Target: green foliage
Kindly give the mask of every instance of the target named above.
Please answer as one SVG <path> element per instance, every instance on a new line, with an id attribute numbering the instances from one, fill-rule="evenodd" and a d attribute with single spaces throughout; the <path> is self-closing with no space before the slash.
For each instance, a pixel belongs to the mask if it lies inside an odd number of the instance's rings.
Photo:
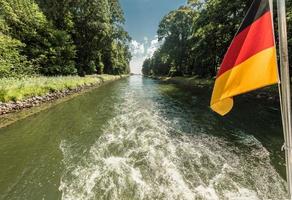
<path id="1" fill-rule="evenodd" d="M 10 37 L 0 33 L 0 53 L 1 51 L 0 58 L 0 78 L 9 77 L 16 77 L 32 75 L 33 73 L 32 65 L 31 64 L 24 56 L 20 55 L 20 53 L 19 49 L 23 47 L 25 45 L 18 40 L 14 39 Z"/>
<path id="2" fill-rule="evenodd" d="M 47 20 L 47 19 L 38 6 L 33 0 L 0 0 L 1 18 L 5 20 L 5 22 L 9 28 L 7 32 L 11 37 L 20 41 L 24 44 L 21 48 L 21 53 L 26 56 L 28 60 L 32 62 L 36 72 L 39 72 L 45 75 L 60 75 L 75 74 L 76 71 L 73 60 L 75 56 L 75 49 L 70 40 L 70 36 L 65 32 L 55 29 Z"/>
<path id="3" fill-rule="evenodd" d="M 54 30 L 52 29 L 47 31 L 48 37 L 47 49 L 45 53 L 45 54 L 42 55 L 45 60 L 45 64 L 41 68 L 40 70 L 41 74 L 48 75 L 70 75 L 75 74 L 77 73 L 77 69 L 75 67 L 75 63 L 74 61 L 76 54 L 75 46 L 73 44 L 70 37 L 66 32 L 58 30 Z"/>
<path id="4" fill-rule="evenodd" d="M 37 0 L 49 19 L 55 24 L 55 26 L 70 33 L 72 37 L 77 52 L 75 60 L 77 64 L 78 72 L 81 75 L 97 73 L 120 74 L 129 73 L 129 63 L 131 58 L 128 45 L 130 38 L 123 28 L 124 18 L 122 10 L 118 0 L 80 0 L 76 1 L 62 0 L 58 1 L 52 0 Z"/>
<path id="5" fill-rule="evenodd" d="M 159 41 L 164 40 L 164 44 L 158 52 L 154 54 L 155 60 L 159 59 L 159 54 L 168 59 L 161 59 L 162 62 L 160 62 L 163 67 L 159 66 L 162 70 L 161 73 L 165 75 L 165 68 L 168 68 L 164 65 L 169 65 L 169 71 L 171 67 L 170 66 L 172 63 L 175 67 L 175 71 L 178 73 L 185 72 L 189 71 L 188 67 L 189 57 L 188 53 L 190 52 L 190 39 L 192 32 L 192 20 L 196 19 L 196 14 L 191 7 L 184 6 L 176 10 L 171 12 L 161 20 L 158 31 L 158 37 Z M 154 72 L 160 73 L 160 70 L 154 70 Z M 156 60 L 153 64 L 158 64 Z"/>
<path id="6" fill-rule="evenodd" d="M 114 78 L 111 76 L 104 76 L 106 75 L 100 76 L 93 75 L 91 76 L 81 77 L 75 76 L 71 76 L 61 77 L 63 76 L 55 77 L 43 77 L 19 78 L 21 79 L 15 78 L 4 78 L 0 79 L 0 102 L 17 101 L 36 96 L 42 96 L 47 94 L 51 92 L 61 91 L 67 89 L 74 89 L 78 87 L 83 86 L 95 84 L 110 79 Z"/>
<path id="7" fill-rule="evenodd" d="M 118 0 L 79 0 L 75 1 L 67 0 L 0 0 L 0 18 L 1 50 L 4 52 L 1 54 L 0 77 L 14 76 L 18 76 L 36 73 L 49 76 L 56 75 L 73 75 L 79 73 L 80 75 L 100 73 L 118 74 L 129 73 L 129 64 L 131 57 L 128 46 L 130 38 L 123 28 L 124 19 L 122 10 Z"/>
<path id="8" fill-rule="evenodd" d="M 143 67 L 143 73 L 147 75 L 167 75 L 171 76 L 182 75 L 197 75 L 201 77 L 214 77 L 223 58 L 246 13 L 253 0 L 236 0 L 232 1 L 220 0 L 208 0 L 204 1 L 194 0 L 189 0 L 186 6 L 183 6 L 176 10 L 172 11 L 165 16 L 161 21 L 157 32 L 159 39 L 163 44 L 154 54 L 152 58 L 145 60 Z M 290 62 L 292 62 L 292 25 L 292 3 L 288 0 L 287 7 L 288 39 L 290 55 Z"/>
<path id="9" fill-rule="evenodd" d="M 152 68 L 151 64 L 151 60 L 152 59 L 148 58 L 144 61 L 142 68 L 142 73 L 145 75 L 152 75 L 153 74 L 151 70 L 153 70 L 150 68 Z"/>

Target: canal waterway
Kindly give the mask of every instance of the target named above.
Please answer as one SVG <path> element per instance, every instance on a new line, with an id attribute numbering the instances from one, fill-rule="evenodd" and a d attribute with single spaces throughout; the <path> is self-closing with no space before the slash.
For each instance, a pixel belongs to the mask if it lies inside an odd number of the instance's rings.
<path id="1" fill-rule="evenodd" d="M 279 109 L 277 105 L 265 101 L 243 97 L 236 99 L 236 106 L 232 113 L 226 117 L 220 117 L 209 110 L 210 89 L 192 89 L 137 76 L 131 77 L 108 84 L 50 109 L 20 121 L 8 127 L 0 129 L 0 199 L 9 200 L 119 200 L 215 200 L 223 199 L 238 200 L 274 199 L 279 200 L 285 199 L 287 192 L 285 179 L 284 156 L 281 150 L 283 140 Z"/>

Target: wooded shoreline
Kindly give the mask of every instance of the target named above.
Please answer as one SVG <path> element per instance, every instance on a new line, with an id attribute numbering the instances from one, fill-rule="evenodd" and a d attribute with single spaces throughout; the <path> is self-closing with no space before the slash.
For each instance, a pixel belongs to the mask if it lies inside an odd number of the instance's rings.
<path id="1" fill-rule="evenodd" d="M 160 76 L 144 76 L 151 78 L 162 81 L 163 82 L 176 84 L 180 86 L 192 89 L 200 89 L 205 91 L 206 92 L 210 93 L 210 98 L 215 81 L 215 79 L 209 78 L 200 78 L 196 76 L 185 76 L 187 77 L 179 76 L 174 77 Z M 273 86 L 270 86 L 265 88 L 254 91 L 250 93 L 241 95 L 242 96 L 251 99 L 258 99 L 268 101 L 269 103 L 276 104 L 274 105 L 279 104 L 279 96 L 277 84 Z"/>

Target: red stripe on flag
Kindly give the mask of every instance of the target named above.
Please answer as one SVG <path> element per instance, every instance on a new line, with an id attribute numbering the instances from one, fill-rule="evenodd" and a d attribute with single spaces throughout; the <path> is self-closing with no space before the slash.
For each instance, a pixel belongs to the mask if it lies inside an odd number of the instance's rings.
<path id="1" fill-rule="evenodd" d="M 217 76 L 218 77 L 227 71 L 238 65 L 254 55 L 265 49 L 269 48 L 275 45 L 274 42 L 274 34 L 272 28 L 271 30 L 272 25 L 271 12 L 268 12 L 261 17 L 252 24 L 246 28 L 235 37 L 224 58 Z"/>

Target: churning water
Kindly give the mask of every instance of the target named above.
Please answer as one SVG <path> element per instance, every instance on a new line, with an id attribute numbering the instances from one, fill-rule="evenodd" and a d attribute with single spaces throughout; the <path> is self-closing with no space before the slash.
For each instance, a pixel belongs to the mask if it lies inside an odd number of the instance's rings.
<path id="1" fill-rule="evenodd" d="M 251 109 L 248 116 L 253 119 L 246 122 L 242 122 L 238 119 L 221 119 L 208 110 L 208 96 L 202 97 L 171 85 L 136 76 L 116 83 L 111 84 L 55 108 L 43 114 L 4 130 L 1 139 L 16 134 L 13 130 L 25 131 L 21 134 L 34 134 L 28 131 L 27 123 L 38 123 L 48 128 L 39 128 L 38 134 L 43 135 L 42 131 L 48 132 L 54 139 L 48 147 L 38 147 L 48 149 L 42 153 L 34 152 L 25 162 L 32 162 L 30 169 L 25 163 L 21 169 L 15 166 L 15 173 L 22 173 L 26 172 L 31 175 L 19 175 L 10 185 L 6 183 L 0 184 L 0 188 L 4 189 L 3 199 L 42 199 L 85 200 L 212 200 L 226 199 L 235 200 L 271 199 L 280 200 L 286 198 L 286 183 L 280 175 L 281 169 L 275 170 L 283 161 L 273 154 L 273 149 L 260 140 L 258 134 L 250 134 L 259 127 L 263 127 L 258 131 L 268 133 L 281 128 L 279 125 L 268 122 L 256 121 L 258 117 L 252 117 L 253 113 Z M 53 147 L 56 154 L 42 159 L 42 166 L 38 160 L 33 164 L 35 156 L 44 157 Z M 276 148 L 281 142 L 280 136 L 271 142 Z M 47 178 L 52 171 L 56 172 L 54 178 Z M 30 194 L 19 196 L 24 189 Z M 19 186 L 18 182 L 24 182 L 25 186 Z M 244 123 L 251 129 L 244 129 Z M 10 143 L 7 150 L 13 150 Z M 6 157 L 8 163 L 13 163 L 10 159 Z M 40 186 L 26 183 L 30 181 Z M 43 187 L 53 187 L 50 191 Z M 58 122 L 49 120 L 55 117 Z M 258 125 L 250 125 L 251 121 Z M 36 145 L 43 146 L 42 142 Z M 43 170 L 37 169 L 44 166 Z M 56 194 L 48 194 L 49 191 Z M 2 152 L 6 149 L 1 148 Z"/>

